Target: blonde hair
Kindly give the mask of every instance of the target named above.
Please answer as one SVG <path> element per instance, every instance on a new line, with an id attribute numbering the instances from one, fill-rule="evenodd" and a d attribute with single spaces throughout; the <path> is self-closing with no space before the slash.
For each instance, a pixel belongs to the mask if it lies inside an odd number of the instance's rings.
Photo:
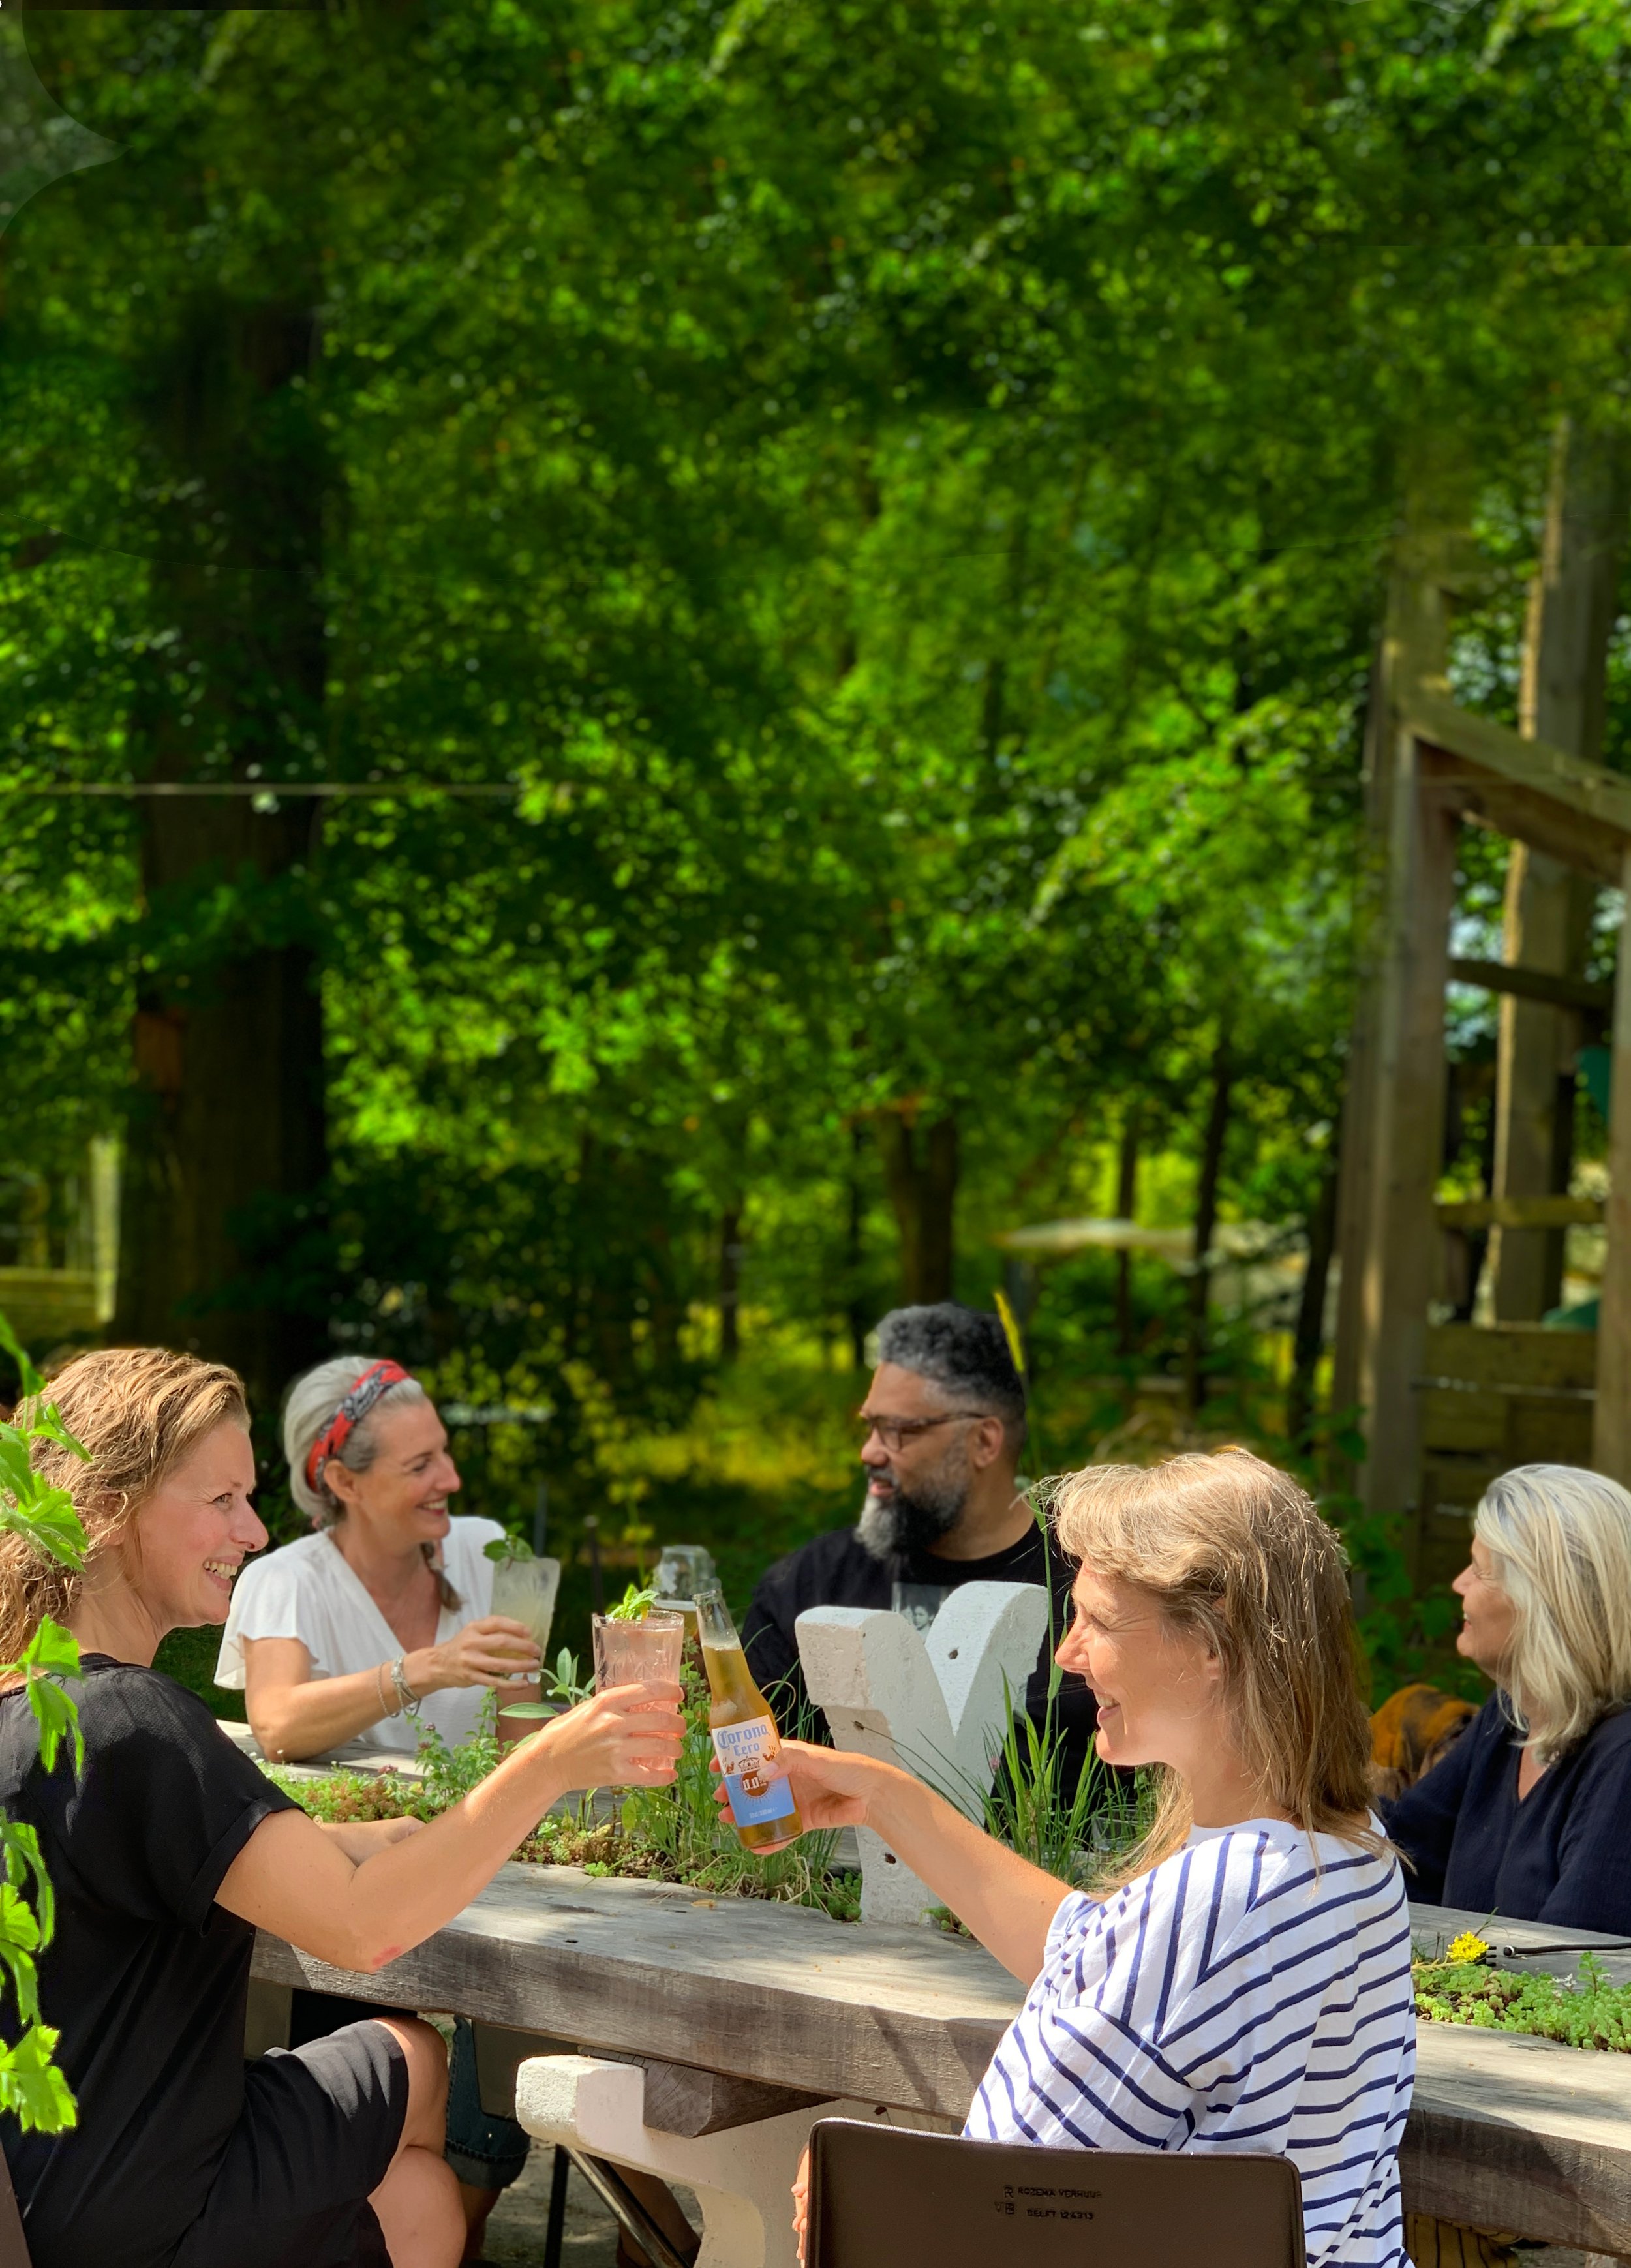
<path id="1" fill-rule="evenodd" d="M 30 1462 L 48 1480 L 68 1491 L 87 1535 L 86 1567 L 119 1546 L 144 1505 L 205 1437 L 225 1421 L 249 1429 L 243 1382 L 231 1368 L 162 1349 L 134 1348 L 92 1351 L 73 1359 L 50 1381 L 41 1400 L 55 1405 L 67 1431 L 91 1454 L 88 1463 L 56 1442 L 35 1440 Z M 0 1660 L 16 1660 L 46 1617 L 63 1622 L 72 1611 L 83 1578 L 39 1553 L 19 1535 L 0 1535 Z M 26 1420 L 33 1405 L 26 1403 L 18 1416 Z"/>
<path id="2" fill-rule="evenodd" d="M 1514 1635 L 1498 1678 L 1520 1723 L 1528 1730 L 1527 1744 L 1543 1767 L 1576 1743 L 1606 1712 L 1631 1700 L 1631 1492 L 1605 1476 L 1564 1465 L 1537 1464 L 1513 1469 L 1490 1484 L 1476 1512 L 1473 1534 L 1493 1555 L 1495 1577 L 1516 1609 Z"/>
<path id="3" fill-rule="evenodd" d="M 1133 1583 L 1152 1595 L 1173 1624 L 1200 1638 L 1223 1666 L 1223 1699 L 1236 1746 L 1266 1807 L 1311 1834 L 1332 1833 L 1379 1852 L 1384 1840 L 1368 1827 L 1369 1736 L 1342 1544 L 1303 1490 L 1286 1474 L 1244 1451 L 1182 1454 L 1155 1468 L 1090 1467 L 1053 1485 L 1050 1511 L 1061 1548 L 1098 1576 Z M 1178 1773 L 1162 1766 L 1155 1819 L 1111 1886 L 1134 1879 L 1180 1849 L 1192 1827 L 1192 1794 Z"/>

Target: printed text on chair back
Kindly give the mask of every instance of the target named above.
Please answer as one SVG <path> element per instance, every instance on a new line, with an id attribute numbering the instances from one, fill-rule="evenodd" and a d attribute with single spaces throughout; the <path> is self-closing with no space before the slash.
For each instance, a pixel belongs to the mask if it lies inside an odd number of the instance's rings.
<path id="1" fill-rule="evenodd" d="M 1295 2168 L 1280 2157 L 1223 2154 L 1111 2153 L 976 2142 L 843 2120 L 823 2120 L 812 2129 L 810 2268 L 1306 2268 L 1300 2182 Z"/>

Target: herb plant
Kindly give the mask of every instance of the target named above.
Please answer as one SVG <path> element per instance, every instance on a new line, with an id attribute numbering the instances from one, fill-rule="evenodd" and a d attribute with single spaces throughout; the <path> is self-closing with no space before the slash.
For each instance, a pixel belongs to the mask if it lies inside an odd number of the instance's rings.
<path id="1" fill-rule="evenodd" d="M 24 2128 L 58 2132 L 77 2124 L 75 2100 L 55 2058 L 60 2034 L 41 2018 L 36 1957 L 50 1942 L 55 1926 L 54 1896 L 35 1831 L 30 1825 L 0 1815 L 0 1853 L 4 1859 L 4 1880 L 0 1881 L 0 1960 L 15 1995 L 21 2033 L 14 2043 L 0 2042 L 0 2110 L 14 2115 Z M 55 1406 L 46 1398 L 45 1383 L 1 1314 L 0 1344 L 18 1369 L 23 1399 L 23 1418 L 0 1422 L 0 1530 L 21 1535 L 33 1550 L 76 1572 L 82 1566 L 87 1540 L 67 1491 L 48 1484 L 32 1465 L 30 1451 L 35 1440 L 55 1441 L 84 1459 L 88 1453 L 68 1433 Z M 70 1634 L 46 1618 L 17 1661 L 0 1664 L 0 1681 L 21 1680 L 37 1727 L 41 1769 L 54 1771 L 64 1742 L 71 1747 L 76 1769 L 82 1767 L 84 1752 L 75 1703 L 61 1681 L 79 1670 L 78 1649 Z"/>
<path id="2" fill-rule="evenodd" d="M 631 1622 L 644 1620 L 658 1596 L 656 1588 L 649 1587 L 641 1587 L 631 1581 L 626 1588 L 623 1598 L 607 1609 L 607 1620 Z"/>
<path id="3" fill-rule="evenodd" d="M 1573 1979 L 1547 1973 L 1527 1974 L 1491 1966 L 1485 1958 L 1428 1960 L 1418 1955 L 1413 1964 L 1417 2014 L 1424 2020 L 1533 2036 L 1589 2050 L 1631 2053 L 1631 1984 L 1613 1984 L 1600 1959 L 1589 1954 L 1583 1957 Z M 1462 1950 L 1462 1940 L 1450 1948 L 1451 1955 Z"/>
<path id="4" fill-rule="evenodd" d="M 497 1734 L 497 1697 L 490 1690 L 483 1698 L 475 1731 L 465 1740 L 451 1745 L 434 1727 L 421 1723 L 415 1759 L 423 1770 L 422 1793 L 428 1808 L 425 1816 L 434 1816 L 471 1792 L 498 1765 L 501 1754 Z"/>
<path id="5" fill-rule="evenodd" d="M 514 1854 L 522 1861 L 581 1865 L 591 1874 L 682 1882 L 717 1897 L 749 1896 L 818 1906 L 841 1918 L 857 1918 L 860 1908 L 860 1876 L 831 1868 L 838 1837 L 808 1833 L 797 1845 L 761 1859 L 744 1851 L 714 1801 L 706 1683 L 689 1667 L 684 1673 L 686 1731 L 675 1785 L 626 1792 L 614 1809 L 588 1792 L 569 1811 L 546 1818 Z M 468 1793 L 498 1762 L 498 1751 L 490 1713 L 469 1741 L 450 1747 L 432 1731 L 421 1740 L 418 1757 L 427 1767 L 423 1781 L 393 1771 L 372 1778 L 341 1771 L 314 1778 L 269 1767 L 269 1774 L 313 1816 L 328 1822 L 401 1817 L 433 1818 Z M 557 1667 L 557 1690 L 569 1690 L 577 1676 L 576 1660 L 569 1655 Z"/>
<path id="6" fill-rule="evenodd" d="M 531 1563 L 535 1557 L 531 1546 L 525 1539 L 513 1535 L 508 1535 L 491 1540 L 483 1548 L 483 1555 L 495 1565 Z"/>

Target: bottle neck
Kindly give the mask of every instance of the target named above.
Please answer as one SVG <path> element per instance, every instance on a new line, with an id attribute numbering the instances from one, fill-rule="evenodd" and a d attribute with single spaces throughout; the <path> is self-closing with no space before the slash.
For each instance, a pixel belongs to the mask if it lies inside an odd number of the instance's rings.
<path id="1" fill-rule="evenodd" d="M 720 1650 L 739 1646 L 740 1641 L 730 1614 L 721 1594 L 704 1591 L 696 1600 L 699 1639 L 704 1646 Z"/>

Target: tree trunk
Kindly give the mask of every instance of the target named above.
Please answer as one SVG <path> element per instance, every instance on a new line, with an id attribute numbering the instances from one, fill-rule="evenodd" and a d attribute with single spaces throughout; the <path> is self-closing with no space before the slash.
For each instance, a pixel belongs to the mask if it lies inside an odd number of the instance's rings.
<path id="1" fill-rule="evenodd" d="M 1119 1145 L 1116 1208 L 1118 1219 L 1130 1222 L 1135 1218 L 1140 1113 L 1136 1099 L 1127 1104 Z M 1132 1292 L 1132 1253 L 1124 1248 L 1118 1255 L 1115 1318 L 1117 1354 L 1129 1357 L 1133 1348 Z"/>
<path id="2" fill-rule="evenodd" d="M 886 1183 L 899 1229 L 904 1298 L 908 1304 L 939 1302 L 953 1297 L 954 1260 L 954 1212 L 958 1168 L 956 1121 L 948 1115 L 922 1128 L 906 1109 L 898 1108 L 882 1112 L 876 1122 Z"/>
<path id="3" fill-rule="evenodd" d="M 720 1354 L 723 1363 L 734 1363 L 740 1349 L 739 1291 L 742 1253 L 742 1213 L 739 1205 L 723 1213 L 720 1225 Z"/>
<path id="4" fill-rule="evenodd" d="M 305 873 L 314 850 L 316 803 L 292 799 L 258 810 L 250 797 L 140 799 L 142 886 L 154 952 L 137 998 L 134 1040 L 137 1091 L 128 1134 L 116 1336 L 188 1346 L 240 1368 L 259 1408 L 272 1407 L 293 1371 L 326 1351 L 327 1244 L 320 1211 L 326 1163 L 321 1021 L 315 955 L 306 931 Z M 311 772 L 324 687 L 323 616 L 319 585 L 323 451 L 300 387 L 314 350 L 312 318 L 299 310 L 210 306 L 188 312 L 167 361 L 149 372 L 149 440 L 173 502 L 155 517 L 153 589 L 170 641 L 154 648 L 131 722 L 157 780 L 245 780 Z"/>
<path id="5" fill-rule="evenodd" d="M 1210 1277 L 1209 1255 L 1217 1221 L 1217 1204 L 1234 1072 L 1227 1039 L 1220 1038 L 1214 1053 L 1209 1107 L 1204 1134 L 1197 1199 L 1193 1273 L 1189 1281 L 1189 1321 L 1185 1366 L 1186 1396 L 1191 1412 L 1199 1411 L 1205 1401 L 1207 1317 Z"/>
<path id="6" fill-rule="evenodd" d="M 1556 439 L 1540 568 L 1531 589 L 1520 696 L 1520 729 L 1575 755 L 1600 761 L 1604 734 L 1607 652 L 1616 613 L 1627 499 L 1624 446 L 1563 419 Z M 1571 1011 L 1508 996 L 1501 1003 L 1494 1193 L 1499 1196 L 1564 1193 L 1571 1175 L 1577 1018 Z M 1527 967 L 1576 976 L 1584 974 L 1597 885 L 1550 858 L 1514 842 L 1509 861 L 1503 958 Z M 1491 1242 L 1495 1317 L 1502 1322 L 1535 1322 L 1561 1301 L 1565 1240 L 1562 1231 L 1495 1229 Z"/>
<path id="7" fill-rule="evenodd" d="M 1308 1450 L 1315 1405 L 1316 1376 L 1324 1344 L 1324 1322 L 1329 1270 L 1335 1241 L 1339 1180 L 1339 1152 L 1335 1144 L 1328 1152 L 1308 1223 L 1309 1248 L 1294 1334 L 1292 1372 L 1288 1391 L 1287 1432 L 1294 1447 Z"/>

